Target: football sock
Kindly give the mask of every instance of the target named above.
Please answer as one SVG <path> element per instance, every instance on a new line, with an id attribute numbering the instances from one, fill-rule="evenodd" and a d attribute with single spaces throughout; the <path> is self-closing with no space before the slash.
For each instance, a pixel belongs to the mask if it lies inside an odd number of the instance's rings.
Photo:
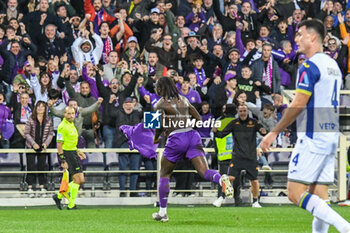
<path id="1" fill-rule="evenodd" d="M 57 195 L 58 199 L 62 199 L 63 195 L 61 193 L 57 193 Z"/>
<path id="2" fill-rule="evenodd" d="M 312 214 L 315 217 L 319 219 L 328 224 L 332 225 L 340 232 L 346 232 L 350 230 L 350 224 L 345 220 L 336 212 L 323 200 L 316 195 L 306 192 L 301 195 L 301 196 L 298 203 L 298 206 L 306 210 Z"/>
<path id="3" fill-rule="evenodd" d="M 80 185 L 75 183 L 73 181 L 69 184 L 71 185 L 70 190 L 70 197 L 69 201 L 68 208 L 73 208 L 75 206 L 75 202 L 79 189 Z"/>
<path id="4" fill-rule="evenodd" d="M 161 216 L 165 216 L 163 215 L 167 214 L 167 208 L 164 208 L 160 207 L 159 214 Z"/>
<path id="5" fill-rule="evenodd" d="M 253 198 L 253 203 L 254 203 L 258 201 L 258 198 Z"/>
<path id="6" fill-rule="evenodd" d="M 215 170 L 208 169 L 208 171 L 207 169 L 204 175 L 204 179 L 205 179 L 214 183 L 222 185 L 221 184 L 221 177 L 220 173 Z"/>
<path id="7" fill-rule="evenodd" d="M 170 191 L 169 178 L 161 177 L 160 176 L 159 185 L 158 193 L 159 193 L 160 210 L 159 214 L 162 216 L 164 216 L 165 213 L 166 215 L 166 209 L 167 205 L 168 197 Z"/>
<path id="8" fill-rule="evenodd" d="M 327 233 L 329 228 L 329 224 L 328 224 L 325 222 L 316 217 L 314 217 L 312 224 L 313 233 Z M 329 200 L 325 200 L 328 205 L 330 205 L 330 204 Z"/>

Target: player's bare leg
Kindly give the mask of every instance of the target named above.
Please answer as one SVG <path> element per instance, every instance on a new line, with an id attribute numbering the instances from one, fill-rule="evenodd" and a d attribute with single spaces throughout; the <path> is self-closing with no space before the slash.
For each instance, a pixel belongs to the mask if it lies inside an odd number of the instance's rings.
<path id="1" fill-rule="evenodd" d="M 313 216 L 326 223 L 332 225 L 340 232 L 346 232 L 344 233 L 350 232 L 350 224 L 344 219 L 336 212 L 323 200 L 318 195 L 308 192 L 308 186 L 303 184 L 289 181 L 288 184 L 288 196 L 291 201 L 295 204 L 311 213 Z M 324 191 L 324 187 L 314 187 L 310 190 L 315 191 L 323 193 Z M 324 198 L 324 194 L 322 195 Z"/>
<path id="2" fill-rule="evenodd" d="M 258 201 L 259 189 L 259 181 L 257 180 L 251 180 L 251 190 L 253 197 L 253 202 L 252 207 L 257 208 L 261 208 L 261 206 Z"/>
<path id="3" fill-rule="evenodd" d="M 214 183 L 218 184 L 222 186 L 222 189 L 225 194 L 227 198 L 233 198 L 233 189 L 230 180 L 231 178 L 231 181 L 233 177 L 230 178 L 228 175 L 222 175 L 222 177 L 218 171 L 209 169 L 208 166 L 206 159 L 202 156 L 197 156 L 191 160 L 195 168 L 200 175 L 201 177 Z"/>

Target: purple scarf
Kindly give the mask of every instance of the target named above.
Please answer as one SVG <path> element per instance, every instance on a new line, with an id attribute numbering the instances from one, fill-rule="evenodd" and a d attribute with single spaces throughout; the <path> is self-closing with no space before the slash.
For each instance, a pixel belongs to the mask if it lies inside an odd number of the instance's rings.
<path id="1" fill-rule="evenodd" d="M 128 142 L 130 150 L 134 150 L 135 149 L 139 151 L 142 156 L 148 159 L 153 159 L 151 158 L 157 159 L 157 155 L 156 150 L 158 146 L 158 144 L 154 144 L 153 141 L 154 133 L 155 133 L 153 129 L 144 129 L 143 127 L 143 123 L 140 123 L 134 126 L 124 125 L 120 126 L 120 129 L 128 139 Z"/>
<path id="2" fill-rule="evenodd" d="M 17 74 L 20 67 L 19 65 L 18 58 L 20 54 L 20 52 L 16 57 L 16 59 L 15 66 L 14 66 L 12 75 L 11 80 L 13 83 L 14 78 Z"/>
<path id="3" fill-rule="evenodd" d="M 272 57 L 271 55 L 268 61 L 267 68 L 265 69 L 264 67 L 263 72 L 262 81 L 263 83 L 271 88 L 272 88 L 272 73 L 273 75 L 272 66 Z"/>
<path id="4" fill-rule="evenodd" d="M 103 23 L 103 12 L 104 14 L 103 10 L 101 10 L 97 12 L 96 13 L 94 21 L 94 32 L 98 34 L 98 35 L 100 34 L 99 31 L 99 26 L 101 23 L 102 21 Z"/>
<path id="5" fill-rule="evenodd" d="M 148 74 L 149 76 L 153 76 L 156 75 L 156 66 L 152 66 L 148 65 Z"/>
<path id="6" fill-rule="evenodd" d="M 201 68 L 201 74 L 199 73 L 197 68 L 194 68 L 194 72 L 197 78 L 197 83 L 201 86 L 199 87 L 203 87 L 203 83 L 206 79 L 206 75 L 204 70 L 205 69 Z"/>

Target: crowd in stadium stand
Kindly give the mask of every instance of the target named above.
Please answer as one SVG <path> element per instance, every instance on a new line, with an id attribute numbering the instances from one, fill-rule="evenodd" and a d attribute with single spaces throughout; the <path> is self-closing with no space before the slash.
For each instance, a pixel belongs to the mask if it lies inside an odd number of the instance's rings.
<path id="1" fill-rule="evenodd" d="M 0 2 L 0 109 L 1 148 L 33 148 L 40 151 L 47 147 L 55 148 L 55 133 L 63 115 L 63 109 L 69 105 L 77 110 L 75 124 L 79 133 L 79 148 L 127 148 L 127 139 L 118 128 L 122 125 L 134 125 L 142 121 L 142 112 L 151 110 L 160 97 L 155 92 L 155 82 L 164 75 L 174 79 L 181 95 L 185 96 L 198 110 L 204 119 L 219 118 L 227 104 L 248 104 L 251 116 L 260 120 L 269 131 L 281 117 L 286 106 L 282 104 L 281 89 L 295 89 L 298 67 L 306 58 L 304 54 L 299 54 L 294 39 L 299 24 L 303 19 L 316 18 L 324 22 L 328 33 L 324 44 L 325 52 L 337 61 L 343 73 L 345 88 L 350 89 L 350 82 L 347 75 L 350 71 L 350 33 L 350 2 L 342 0 L 172 0 L 9 0 Z M 292 128 L 279 137 L 276 146 L 295 143 L 295 134 Z M 199 128 L 205 146 L 211 146 L 211 128 Z M 47 105 L 48 118 L 43 122 L 38 120 L 37 105 Z M 129 159 L 121 159 L 120 166 L 126 167 L 128 163 L 139 165 L 141 158 L 130 155 Z M 7 128 L 11 128 L 11 120 L 14 125 L 14 134 L 9 133 Z M 157 165 L 152 161 L 147 162 L 150 170 Z M 131 179 L 131 188 L 135 190 L 135 181 Z M 46 181 L 42 179 L 40 185 Z"/>

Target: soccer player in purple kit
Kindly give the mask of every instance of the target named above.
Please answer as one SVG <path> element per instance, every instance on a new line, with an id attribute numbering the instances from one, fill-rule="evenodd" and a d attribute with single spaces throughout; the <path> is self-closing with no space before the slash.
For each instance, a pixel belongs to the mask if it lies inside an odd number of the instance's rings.
<path id="1" fill-rule="evenodd" d="M 202 119 L 196 109 L 192 106 L 186 98 L 180 95 L 173 80 L 167 77 L 161 77 L 156 84 L 156 93 L 162 97 L 155 106 L 155 110 L 160 111 L 162 117 L 167 122 L 171 122 L 170 127 L 166 128 L 162 126 L 160 129 L 156 129 L 154 139 L 154 143 L 158 143 L 160 135 L 164 132 L 168 137 L 163 156 L 161 159 L 161 164 L 159 186 L 158 192 L 159 194 L 160 210 L 152 215 L 153 219 L 157 221 L 168 222 L 167 207 L 168 196 L 170 190 L 169 179 L 176 164 L 176 162 L 186 158 L 192 161 L 193 164 L 198 173 L 205 179 L 221 185 L 228 199 L 233 197 L 233 190 L 228 175 L 220 175 L 220 173 L 215 170 L 210 170 L 208 167 L 201 141 L 199 133 L 190 127 L 186 127 L 186 122 L 190 121 L 192 117 L 198 121 Z"/>

